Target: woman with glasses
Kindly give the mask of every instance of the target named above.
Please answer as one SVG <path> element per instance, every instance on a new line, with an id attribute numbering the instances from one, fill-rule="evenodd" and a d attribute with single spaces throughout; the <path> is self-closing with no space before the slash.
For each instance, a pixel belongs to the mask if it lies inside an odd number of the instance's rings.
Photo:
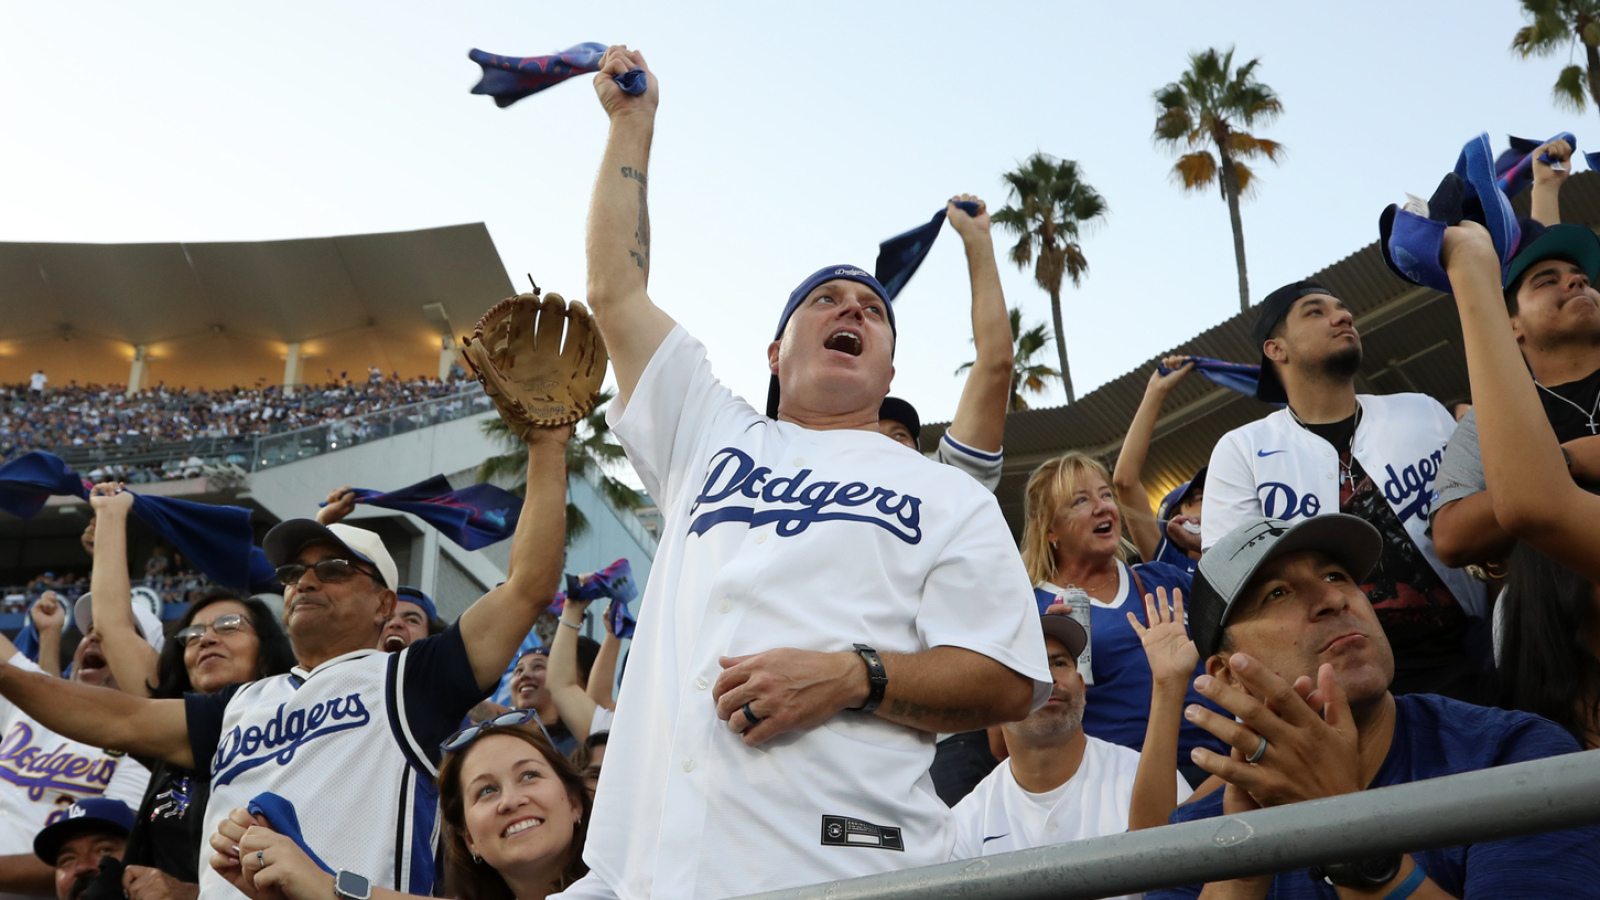
<path id="1" fill-rule="evenodd" d="M 541 900 L 568 887 L 588 871 L 581 858 L 591 802 L 581 771 L 551 745 L 532 710 L 511 711 L 463 730 L 441 744 L 444 756 L 438 775 L 439 803 L 443 818 L 445 896 L 476 900 Z M 279 893 L 288 900 L 320 900 L 360 893 L 367 873 L 330 872 L 292 837 L 256 824 L 246 810 L 235 810 L 210 839 L 214 848 L 237 844 L 238 859 L 219 853 L 211 863 L 251 897 Z M 395 900 L 411 896 L 371 886 L 370 900 Z"/>
<path id="2" fill-rule="evenodd" d="M 287 637 L 266 604 L 217 588 L 199 596 L 180 619 L 174 636 L 157 656 L 135 628 L 126 565 L 126 523 L 133 497 L 118 484 L 97 485 L 90 498 L 96 513 L 93 582 L 90 596 L 94 622 L 106 660 L 122 691 L 141 697 L 180 698 L 190 692 L 213 693 L 233 683 L 246 682 L 288 671 L 296 662 Z M 198 894 L 200 851 L 206 830 L 203 816 L 209 791 L 205 777 L 190 769 L 143 759 L 152 774 L 124 858 L 128 873 L 123 882 L 131 900 L 185 900 Z"/>

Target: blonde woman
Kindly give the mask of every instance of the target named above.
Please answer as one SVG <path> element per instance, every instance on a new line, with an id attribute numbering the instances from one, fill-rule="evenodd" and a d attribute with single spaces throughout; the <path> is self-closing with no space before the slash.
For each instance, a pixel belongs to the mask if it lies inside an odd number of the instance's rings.
<path id="1" fill-rule="evenodd" d="M 1160 562 L 1126 565 L 1121 516 L 1109 472 L 1100 462 L 1074 451 L 1046 462 L 1032 473 L 1026 489 L 1026 522 L 1021 550 L 1042 613 L 1056 602 L 1068 602 L 1075 588 L 1089 596 L 1090 664 L 1079 668 L 1090 675 L 1082 728 L 1091 737 L 1142 750 L 1150 716 L 1180 718 L 1185 703 L 1207 703 L 1189 683 L 1202 671 L 1158 685 L 1153 682 L 1150 666 L 1136 624 L 1147 597 L 1190 593 L 1191 575 L 1177 567 Z M 1177 749 L 1178 768 L 1194 786 L 1207 776 L 1188 760 L 1194 746 L 1220 747 L 1212 736 L 1187 722 L 1182 722 Z"/>

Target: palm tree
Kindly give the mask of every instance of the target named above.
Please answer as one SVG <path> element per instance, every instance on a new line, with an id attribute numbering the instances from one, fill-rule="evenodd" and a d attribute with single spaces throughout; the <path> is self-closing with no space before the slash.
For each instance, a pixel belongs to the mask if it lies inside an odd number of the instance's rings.
<path id="1" fill-rule="evenodd" d="M 1248 283 L 1239 199 L 1252 195 L 1256 174 L 1243 160 L 1265 157 L 1276 164 L 1285 150 L 1280 143 L 1255 136 L 1241 129 L 1270 124 L 1284 109 L 1273 89 L 1255 80 L 1259 57 L 1233 69 L 1233 47 L 1225 54 L 1213 49 L 1189 55 L 1190 70 L 1153 94 L 1159 111 L 1154 130 L 1155 142 L 1177 152 L 1189 150 L 1177 159 L 1172 176 L 1188 191 L 1201 191 L 1216 182 L 1229 209 L 1239 281 L 1241 312 L 1249 309 Z"/>
<path id="2" fill-rule="evenodd" d="M 1013 307 L 1009 309 L 1011 332 L 1014 336 L 1014 352 L 1008 411 L 1013 412 L 1029 409 L 1029 405 L 1023 397 L 1024 393 L 1040 394 L 1045 391 L 1048 379 L 1061 377 L 1059 371 L 1033 359 L 1052 341 L 1044 323 L 1039 323 L 1023 330 L 1021 307 Z M 955 373 L 959 375 L 975 366 L 975 361 L 970 361 L 958 367 Z"/>
<path id="3" fill-rule="evenodd" d="M 617 510 L 633 510 L 642 506 L 643 498 L 638 492 L 610 475 L 608 471 L 625 461 L 624 449 L 612 440 L 603 410 L 605 405 L 615 394 L 611 391 L 603 391 L 594 410 L 575 426 L 575 432 L 566 449 L 566 463 L 569 476 L 587 477 L 594 475 L 602 498 Z M 526 444 L 511 431 L 497 415 L 481 424 L 483 433 L 507 446 L 507 453 L 486 459 L 479 468 L 478 475 L 480 482 L 502 477 L 517 479 L 511 492 L 520 496 L 525 493 L 528 458 Z M 589 530 L 588 519 L 577 506 L 569 502 L 566 508 L 566 543 L 570 544 Z"/>
<path id="4" fill-rule="evenodd" d="M 1037 152 L 1021 163 L 1018 169 L 1001 176 L 1010 189 L 1012 204 L 992 213 L 992 221 L 1019 237 L 1010 252 L 1010 259 L 1024 272 L 1032 262 L 1036 283 L 1051 296 L 1054 335 L 1059 363 L 1059 372 L 1069 404 L 1076 401 L 1067 356 L 1060 299 L 1063 276 L 1069 277 L 1077 287 L 1089 266 L 1079 244 L 1080 228 L 1103 220 L 1109 210 L 1103 197 L 1082 178 L 1078 163 Z"/>
<path id="5" fill-rule="evenodd" d="M 1510 47 L 1523 57 L 1551 55 L 1564 48 L 1576 49 L 1580 44 L 1584 54 L 1584 65 L 1570 64 L 1561 70 L 1552 91 L 1555 104 L 1581 113 L 1591 98 L 1600 109 L 1600 0 L 1520 0 L 1524 14 L 1531 18 L 1531 23 L 1518 30 Z"/>

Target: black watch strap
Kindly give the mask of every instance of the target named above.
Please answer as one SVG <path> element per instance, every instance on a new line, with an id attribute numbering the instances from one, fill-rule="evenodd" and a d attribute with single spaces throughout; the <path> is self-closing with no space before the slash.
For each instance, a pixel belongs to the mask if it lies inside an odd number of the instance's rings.
<path id="1" fill-rule="evenodd" d="M 887 672 L 876 650 L 864 644 L 856 643 L 853 648 L 866 664 L 869 683 L 869 694 L 865 702 L 854 710 L 864 712 L 871 712 L 877 709 L 884 698 L 888 681 Z"/>
<path id="2" fill-rule="evenodd" d="M 1352 862 L 1313 867 L 1308 872 L 1313 881 L 1339 887 L 1370 890 L 1385 885 L 1398 875 L 1403 864 L 1403 855 L 1397 855 L 1390 857 L 1378 857 Z"/>

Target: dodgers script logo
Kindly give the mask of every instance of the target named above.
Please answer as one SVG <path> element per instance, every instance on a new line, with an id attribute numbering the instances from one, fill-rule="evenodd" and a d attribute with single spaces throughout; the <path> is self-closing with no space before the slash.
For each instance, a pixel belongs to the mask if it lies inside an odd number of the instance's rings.
<path id="1" fill-rule="evenodd" d="M 40 801 L 48 794 L 66 792 L 82 796 L 102 796 L 118 765 L 118 760 L 106 758 L 98 753 L 91 757 L 69 751 L 63 741 L 52 752 L 34 744 L 34 730 L 26 723 L 18 722 L 0 743 L 0 779 L 25 789 L 30 801 Z"/>
<path id="2" fill-rule="evenodd" d="M 921 542 L 920 498 L 860 482 L 810 481 L 814 470 L 807 468 L 773 479 L 771 467 L 757 466 L 751 456 L 731 446 L 714 453 L 702 489 L 691 509 L 690 535 L 700 535 L 722 522 L 742 522 L 753 528 L 775 521 L 777 535 L 788 537 L 805 532 L 813 523 L 831 521 L 861 522 L 881 527 L 909 545 Z M 694 516 L 701 506 L 731 500 L 759 501 L 767 506 L 758 510 L 752 506 L 728 505 Z"/>
<path id="3" fill-rule="evenodd" d="M 1413 518 L 1428 516 L 1435 493 L 1432 488 L 1444 452 L 1441 448 L 1396 472 L 1394 465 L 1385 465 L 1380 488 L 1402 524 Z M 1301 493 L 1283 482 L 1263 482 L 1258 488 L 1258 499 L 1265 517 L 1289 521 L 1299 517 L 1314 517 L 1320 513 L 1320 500 L 1312 491 Z"/>
<path id="4" fill-rule="evenodd" d="M 241 773 L 269 762 L 288 764 L 301 747 L 311 740 L 368 724 L 371 718 L 359 694 L 353 693 L 347 696 L 331 698 L 304 709 L 298 709 L 285 716 L 283 703 L 279 705 L 274 716 L 262 726 L 235 727 L 220 741 L 212 766 L 214 785 L 226 785 Z"/>

